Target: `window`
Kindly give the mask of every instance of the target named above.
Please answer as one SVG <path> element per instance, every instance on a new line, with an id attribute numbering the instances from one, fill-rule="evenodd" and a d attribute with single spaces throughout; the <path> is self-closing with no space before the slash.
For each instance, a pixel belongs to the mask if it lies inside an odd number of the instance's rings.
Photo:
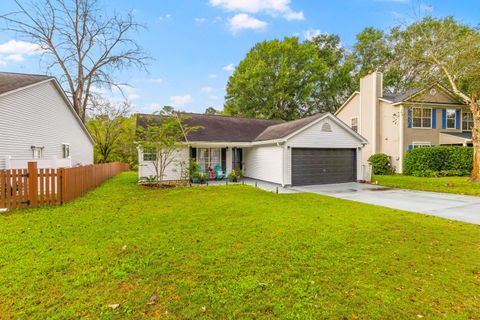
<path id="1" fill-rule="evenodd" d="M 213 169 L 217 165 L 221 167 L 221 149 L 219 148 L 198 148 L 197 151 L 197 163 L 200 167 L 202 171 L 206 172 L 209 167 Z"/>
<path id="2" fill-rule="evenodd" d="M 70 157 L 70 145 L 68 144 L 62 144 L 62 152 L 63 158 L 67 158 Z"/>
<path id="3" fill-rule="evenodd" d="M 432 109 L 430 108 L 412 108 L 412 127 L 415 128 L 431 128 L 432 126 Z"/>
<path id="4" fill-rule="evenodd" d="M 43 153 L 44 147 L 42 146 L 31 146 L 32 154 L 33 159 L 42 159 L 43 157 Z"/>
<path id="5" fill-rule="evenodd" d="M 463 112 L 462 117 L 462 130 L 467 131 L 472 131 L 474 125 L 473 114 L 470 112 Z"/>
<path id="6" fill-rule="evenodd" d="M 456 129 L 456 109 L 447 109 L 446 112 L 446 129 Z"/>
<path id="7" fill-rule="evenodd" d="M 355 117 L 351 119 L 351 126 L 352 130 L 355 130 L 353 131 L 358 132 L 358 119 L 359 118 Z"/>
<path id="8" fill-rule="evenodd" d="M 156 159 L 156 154 L 155 150 L 151 149 L 147 149 L 149 150 L 145 150 L 143 154 L 143 161 L 155 161 Z"/>
<path id="9" fill-rule="evenodd" d="M 414 142 L 412 143 L 413 149 L 418 148 L 432 147 L 433 145 L 429 142 Z"/>

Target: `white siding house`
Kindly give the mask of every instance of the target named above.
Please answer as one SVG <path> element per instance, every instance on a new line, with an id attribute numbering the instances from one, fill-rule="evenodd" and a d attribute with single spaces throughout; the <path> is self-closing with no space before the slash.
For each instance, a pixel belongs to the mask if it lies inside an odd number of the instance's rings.
<path id="1" fill-rule="evenodd" d="M 163 178 L 167 180 L 179 180 L 181 176 L 175 163 L 187 162 L 189 158 L 194 158 L 204 172 L 214 168 L 220 168 L 228 174 L 232 169 L 243 170 L 246 177 L 278 184 L 282 186 L 346 182 L 363 180 L 363 172 L 361 164 L 361 150 L 368 142 L 332 114 L 324 113 L 301 119 L 287 122 L 219 116 L 189 114 L 188 126 L 199 126 L 203 128 L 185 138 L 185 147 L 179 152 L 176 160 Z M 155 176 L 155 172 L 152 160 L 139 149 L 139 177 Z M 137 115 L 137 126 L 144 126 L 146 115 Z"/>
<path id="2" fill-rule="evenodd" d="M 87 130 L 77 115 L 55 78 L 40 76 L 0 73 L 0 169 L 21 168 L 26 167 L 27 162 L 34 160 L 38 162 L 39 167 L 65 167 L 93 164 L 93 148 L 94 142 Z"/>

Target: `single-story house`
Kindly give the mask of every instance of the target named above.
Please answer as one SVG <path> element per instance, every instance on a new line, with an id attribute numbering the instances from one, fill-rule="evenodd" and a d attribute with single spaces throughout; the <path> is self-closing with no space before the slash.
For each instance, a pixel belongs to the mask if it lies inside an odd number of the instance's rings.
<path id="1" fill-rule="evenodd" d="M 49 76 L 0 72 L 0 169 L 19 169 L 26 168 L 29 161 L 36 161 L 39 168 L 47 168 L 70 167 L 78 165 L 87 165 L 93 163 L 93 151 L 94 141 L 83 123 L 75 111 L 70 101 L 56 79 Z"/>
<path id="2" fill-rule="evenodd" d="M 201 126 L 202 128 L 185 137 L 184 146 L 180 148 L 176 154 L 176 163 L 187 162 L 189 158 L 194 158 L 203 170 L 219 165 L 228 174 L 232 169 L 243 170 L 246 177 L 278 184 L 284 186 L 338 183 L 362 180 L 361 154 L 363 146 L 367 145 L 367 140 L 330 113 L 323 113 L 297 120 L 287 122 L 274 120 L 254 119 L 227 116 L 187 113 L 184 122 L 190 126 Z M 155 176 L 155 171 L 152 162 L 153 156 L 139 148 L 139 177 Z M 166 171 L 165 180 L 181 180 L 181 174 L 177 165 L 171 165 Z M 137 126 L 145 127 L 149 116 L 144 114 L 137 114 Z"/>

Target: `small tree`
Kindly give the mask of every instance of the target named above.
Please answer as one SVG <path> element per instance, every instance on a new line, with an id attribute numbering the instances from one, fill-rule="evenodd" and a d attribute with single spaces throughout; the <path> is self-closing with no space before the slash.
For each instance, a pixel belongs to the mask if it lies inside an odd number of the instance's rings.
<path id="1" fill-rule="evenodd" d="M 166 169 L 171 165 L 175 163 L 175 157 L 180 149 L 187 140 L 188 135 L 200 127 L 192 127 L 185 123 L 185 120 L 189 118 L 183 114 L 175 112 L 168 108 L 165 108 L 161 111 L 145 117 L 145 126 L 139 126 L 137 129 L 137 141 L 142 150 L 153 155 L 152 163 L 154 167 L 157 182 L 161 184 L 164 180 Z"/>
<path id="2" fill-rule="evenodd" d="M 127 132 L 125 123 L 128 119 L 127 116 L 131 108 L 130 104 L 127 102 L 117 105 L 111 103 L 110 101 L 101 99 L 95 99 L 93 103 L 94 111 L 88 119 L 86 125 L 95 141 L 95 160 L 102 163 L 111 161 L 112 154 L 121 148 L 120 143 L 123 134 Z"/>

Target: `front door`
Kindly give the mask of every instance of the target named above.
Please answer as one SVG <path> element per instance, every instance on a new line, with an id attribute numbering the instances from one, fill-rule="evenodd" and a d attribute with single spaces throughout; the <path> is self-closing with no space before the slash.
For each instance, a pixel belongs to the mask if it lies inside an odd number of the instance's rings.
<path id="1" fill-rule="evenodd" d="M 242 166 L 243 160 L 243 149 L 241 148 L 233 148 L 232 151 L 232 169 L 237 170 L 242 170 L 243 168 L 243 164 Z"/>

